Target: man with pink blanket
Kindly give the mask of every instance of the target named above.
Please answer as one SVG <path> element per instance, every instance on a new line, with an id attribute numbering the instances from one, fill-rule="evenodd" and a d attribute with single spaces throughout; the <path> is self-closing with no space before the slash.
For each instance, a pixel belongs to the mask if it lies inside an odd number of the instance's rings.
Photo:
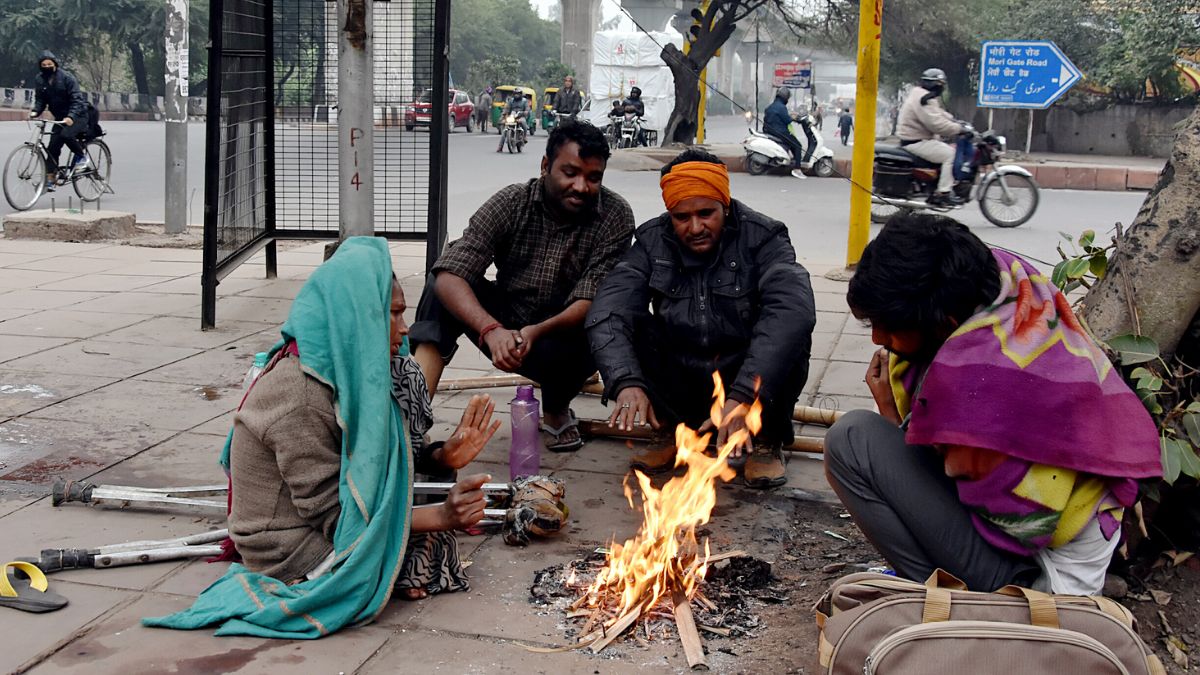
<path id="1" fill-rule="evenodd" d="M 946 217 L 925 214 L 895 217 L 866 249 L 846 295 L 854 316 L 871 324 L 873 341 L 882 347 L 870 365 L 865 380 L 881 412 L 855 411 L 841 418 L 826 437 L 826 477 L 866 535 L 901 576 L 922 581 L 936 568 L 945 569 L 981 592 L 1016 584 L 1054 593 L 1099 594 L 1110 559 L 1119 544 L 1121 515 L 1138 497 L 1137 480 L 1161 475 L 1158 433 L 1152 419 L 1102 351 L 1082 327 L 1061 292 L 1031 264 L 1011 253 L 990 249 L 963 225 Z"/>

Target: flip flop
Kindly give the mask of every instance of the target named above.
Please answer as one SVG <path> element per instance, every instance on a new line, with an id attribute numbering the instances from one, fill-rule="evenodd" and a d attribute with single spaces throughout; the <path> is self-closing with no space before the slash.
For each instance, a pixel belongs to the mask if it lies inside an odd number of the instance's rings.
<path id="1" fill-rule="evenodd" d="M 3 576 L 0 576 L 0 606 L 5 606 L 27 612 L 42 613 L 60 609 L 68 604 L 68 600 L 59 594 L 48 591 L 48 580 L 40 568 L 28 562 L 15 561 L 7 563 L 3 566 Z M 23 573 L 23 577 L 17 575 L 17 572 Z"/>
<path id="2" fill-rule="evenodd" d="M 557 428 L 551 427 L 544 423 L 539 426 L 540 431 L 553 438 L 553 442 L 546 442 L 546 449 L 552 452 L 572 452 L 578 450 L 583 446 L 584 442 L 581 435 L 576 440 L 567 442 L 560 442 L 559 439 L 566 431 L 573 428 L 578 430 L 579 422 L 573 410 L 568 408 L 568 420 L 564 424 Z"/>

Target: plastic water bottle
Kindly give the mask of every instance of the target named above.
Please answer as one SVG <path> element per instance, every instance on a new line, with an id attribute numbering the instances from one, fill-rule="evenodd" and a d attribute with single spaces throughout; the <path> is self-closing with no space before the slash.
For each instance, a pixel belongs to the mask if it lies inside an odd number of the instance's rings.
<path id="1" fill-rule="evenodd" d="M 266 352 L 260 352 L 255 354 L 255 356 L 253 364 L 247 373 L 243 381 L 243 393 L 248 392 L 250 387 L 262 373 L 267 365 L 269 354 Z"/>
<path id="2" fill-rule="evenodd" d="M 522 385 L 517 388 L 516 397 L 510 401 L 511 420 L 510 481 L 522 476 L 537 475 L 540 471 L 541 440 L 539 436 L 540 406 L 532 385 Z"/>

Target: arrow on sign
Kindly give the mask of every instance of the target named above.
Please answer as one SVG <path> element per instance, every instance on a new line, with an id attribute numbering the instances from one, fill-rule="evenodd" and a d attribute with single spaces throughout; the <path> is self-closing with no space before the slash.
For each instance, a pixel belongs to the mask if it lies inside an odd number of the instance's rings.
<path id="1" fill-rule="evenodd" d="M 1083 76 L 1080 72 L 1052 41 L 993 41 L 983 43 L 981 53 L 978 103 L 980 107 L 1007 108 L 1047 108 Z"/>

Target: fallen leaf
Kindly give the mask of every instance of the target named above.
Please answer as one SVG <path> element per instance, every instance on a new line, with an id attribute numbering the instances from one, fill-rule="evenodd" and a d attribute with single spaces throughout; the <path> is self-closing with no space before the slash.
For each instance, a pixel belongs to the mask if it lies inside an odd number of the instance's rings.
<path id="1" fill-rule="evenodd" d="M 1186 651 L 1186 646 L 1177 637 L 1172 635 L 1164 640 L 1168 651 L 1172 658 L 1179 666 L 1185 670 L 1189 669 L 1189 660 Z"/>
<path id="2" fill-rule="evenodd" d="M 1194 553 L 1189 551 L 1183 552 L 1168 551 L 1166 554 L 1170 557 L 1174 566 L 1177 566 L 1184 563 L 1189 559 L 1193 557 Z"/>
<path id="3" fill-rule="evenodd" d="M 1162 625 L 1163 632 L 1168 635 L 1171 635 L 1173 632 L 1169 623 L 1163 611 L 1159 610 L 1157 613 L 1159 618 Z"/>
<path id="4" fill-rule="evenodd" d="M 1151 589 L 1150 593 L 1155 603 L 1161 606 L 1166 606 L 1170 601 L 1172 597 L 1171 593 L 1155 589 Z"/>

